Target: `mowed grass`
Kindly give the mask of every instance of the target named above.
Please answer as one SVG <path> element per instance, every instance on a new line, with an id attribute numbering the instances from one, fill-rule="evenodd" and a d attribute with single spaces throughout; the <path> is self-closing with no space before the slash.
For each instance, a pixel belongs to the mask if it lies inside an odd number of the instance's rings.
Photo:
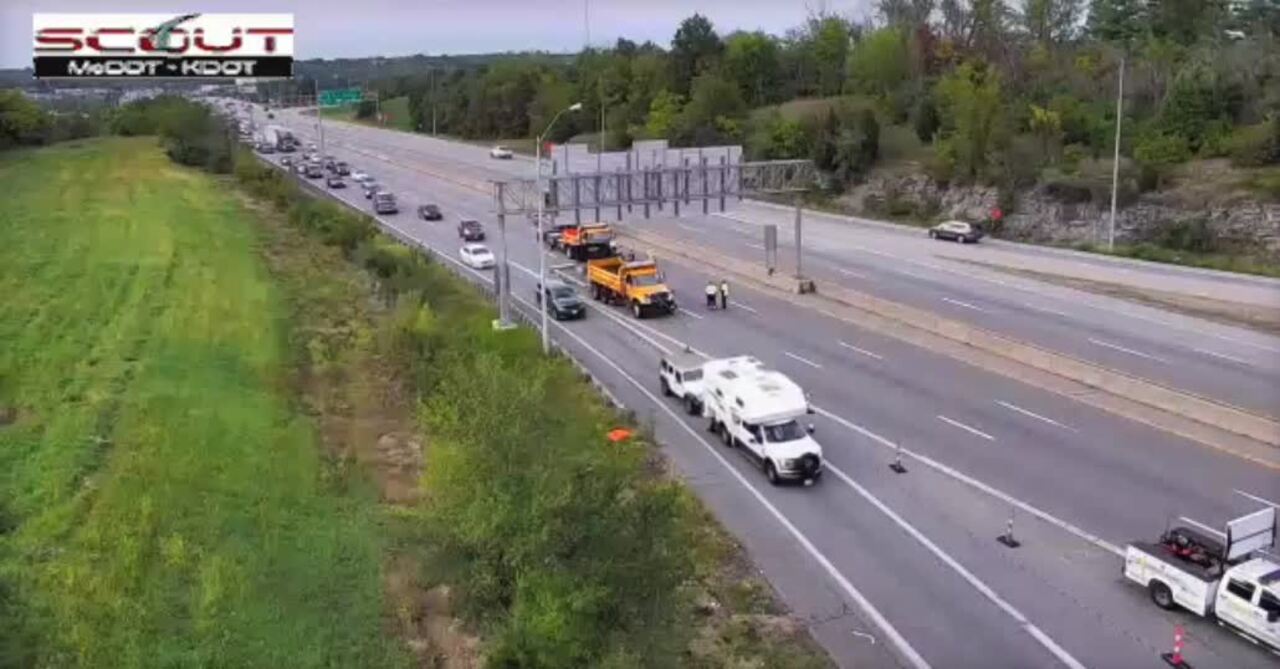
<path id="1" fill-rule="evenodd" d="M 0 156 L 0 469 L 0 666 L 95 666 L 355 667 L 397 665 L 396 645 L 384 635 L 377 503 L 365 484 L 341 474 L 320 449 L 314 425 L 292 405 L 288 302 L 265 269 L 250 213 L 235 199 L 228 184 L 171 164 L 150 139 L 110 139 Z"/>

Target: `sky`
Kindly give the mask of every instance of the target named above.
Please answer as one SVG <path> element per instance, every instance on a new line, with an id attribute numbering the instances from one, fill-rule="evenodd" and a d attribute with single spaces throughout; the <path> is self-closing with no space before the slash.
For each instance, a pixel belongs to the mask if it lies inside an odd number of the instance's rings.
<path id="1" fill-rule="evenodd" d="M 680 21 L 697 11 L 710 18 L 719 33 L 760 29 L 779 35 L 802 22 L 811 11 L 821 9 L 858 19 L 866 16 L 874 0 L 308 0 L 300 1 L 244 0 L 209 0 L 194 3 L 183 0 L 0 0 L 0 68 L 31 66 L 32 12 L 134 12 L 138 13 L 237 12 L 291 12 L 295 15 L 296 59 L 408 55 L 422 52 L 430 55 L 535 50 L 563 52 L 578 51 L 586 41 L 595 46 L 610 45 L 619 37 L 668 45 Z"/>

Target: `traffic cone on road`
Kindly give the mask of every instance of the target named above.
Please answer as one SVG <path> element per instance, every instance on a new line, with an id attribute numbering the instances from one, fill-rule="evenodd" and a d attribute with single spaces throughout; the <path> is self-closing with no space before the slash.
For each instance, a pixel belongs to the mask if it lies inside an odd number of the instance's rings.
<path id="1" fill-rule="evenodd" d="M 1168 664 L 1176 669 L 1192 669 L 1191 665 L 1186 662 L 1182 654 L 1184 643 L 1184 631 L 1181 625 L 1176 625 L 1175 629 L 1173 649 L 1171 653 L 1162 653 L 1161 658 Z"/>

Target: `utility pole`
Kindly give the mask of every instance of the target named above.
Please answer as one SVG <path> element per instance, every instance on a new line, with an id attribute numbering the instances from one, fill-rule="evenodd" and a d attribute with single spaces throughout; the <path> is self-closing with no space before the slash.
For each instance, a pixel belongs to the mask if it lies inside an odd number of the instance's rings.
<path id="1" fill-rule="evenodd" d="M 1116 119 L 1112 188 L 1108 229 L 1107 246 L 1108 251 L 1114 251 L 1115 227 L 1117 211 L 1119 165 L 1120 157 L 1120 148 L 1123 104 L 1124 74 L 1126 62 L 1126 54 L 1122 53 L 1120 63 L 1118 82 L 1118 89 L 1116 101 Z"/>

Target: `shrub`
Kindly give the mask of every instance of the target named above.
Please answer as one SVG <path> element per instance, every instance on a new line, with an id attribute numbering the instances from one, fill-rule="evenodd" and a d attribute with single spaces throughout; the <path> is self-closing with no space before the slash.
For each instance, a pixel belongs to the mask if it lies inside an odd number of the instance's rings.
<path id="1" fill-rule="evenodd" d="M 1280 163 L 1280 113 L 1265 122 L 1260 124 L 1238 128 L 1227 142 L 1226 150 L 1234 165 L 1241 167 L 1259 167 Z"/>
<path id="2" fill-rule="evenodd" d="M 1220 250 L 1219 241 L 1206 220 L 1201 219 L 1186 221 L 1178 221 L 1167 223 L 1159 228 L 1151 241 L 1157 245 L 1167 249 L 1200 253 L 1211 253 Z"/>
<path id="3" fill-rule="evenodd" d="M 936 105 L 930 96 L 924 96 L 916 105 L 911 114 L 912 127 L 918 138 L 923 142 L 931 142 L 941 127 L 941 123 Z"/>
<path id="4" fill-rule="evenodd" d="M 1174 166 L 1190 159 L 1191 151 L 1188 140 L 1182 135 L 1159 132 L 1150 132 L 1141 137 L 1134 149 L 1134 156 L 1143 170 L 1140 180 L 1144 190 L 1161 188 L 1165 179 Z"/>

